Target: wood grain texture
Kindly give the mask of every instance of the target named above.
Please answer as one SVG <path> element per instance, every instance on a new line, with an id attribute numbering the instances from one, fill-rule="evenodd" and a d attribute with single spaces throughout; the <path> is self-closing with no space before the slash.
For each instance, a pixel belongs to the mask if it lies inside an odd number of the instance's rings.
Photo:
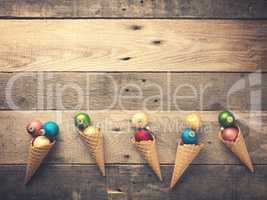
<path id="1" fill-rule="evenodd" d="M 48 72 L 44 73 L 0 73 L 0 110 L 7 110 L 11 109 L 20 110 L 71 110 L 75 109 L 98 110 L 110 109 L 111 110 L 140 110 L 144 109 L 153 110 L 199 110 L 212 111 L 221 110 L 226 108 L 234 110 L 267 110 L 267 73 L 89 73 L 65 72 L 57 73 Z"/>
<path id="2" fill-rule="evenodd" d="M 32 199 L 49 200 L 57 199 L 60 200 L 71 200 L 88 199 L 88 197 L 99 200 L 107 200 L 106 183 L 105 178 L 100 176 L 95 168 L 91 166 L 58 166 L 42 165 L 38 170 L 29 184 L 26 187 L 23 183 L 26 167 L 24 166 L 0 166 L 0 178 L 1 182 L 0 193 L 0 198 L 7 200 L 15 199 L 26 200 Z"/>
<path id="3" fill-rule="evenodd" d="M 259 70 L 267 71 L 267 21 L 249 21 L 207 20 L 108 20 L 4 20 L 0 21 L 1 36 L 0 41 L 0 71 L 123 71 L 216 71 L 243 72 Z"/>
<path id="4" fill-rule="evenodd" d="M 148 166 L 124 166 L 108 167 L 107 173 L 110 175 L 107 177 L 109 189 L 122 191 L 118 195 L 119 199 L 123 199 L 121 194 L 125 194 L 125 199 L 159 200 L 163 199 L 170 200 L 182 199 L 197 200 L 202 200 L 206 199 L 211 200 L 215 199 L 222 200 L 226 199 L 233 200 L 239 199 L 246 200 L 259 200 L 267 198 L 267 190 L 266 186 L 267 182 L 266 165 L 256 166 L 255 174 L 250 173 L 242 166 L 221 166 L 217 165 L 211 166 L 195 165 L 191 165 L 185 172 L 180 181 L 171 191 L 169 188 L 170 181 L 173 167 L 169 166 L 161 166 L 164 182 L 159 182 L 152 172 L 149 170 Z"/>
<path id="5" fill-rule="evenodd" d="M 30 185 L 26 187 L 23 184 L 25 166 L 1 166 L 0 167 L 0 181 L 1 179 L 0 195 L 1 199 L 9 200 L 14 199 L 26 200 L 31 199 L 51 200 L 55 199 L 74 200 L 97 199 L 127 200 L 131 199 L 138 200 L 158 200 L 162 199 L 173 200 L 179 199 L 200 200 L 222 200 L 226 199 L 233 200 L 239 199 L 246 200 L 261 200 L 267 198 L 267 174 L 266 165 L 257 165 L 255 173 L 251 174 L 243 166 L 235 165 L 226 166 L 214 165 L 194 165 L 189 167 L 179 182 L 173 190 L 169 190 L 169 185 L 173 166 L 161 166 L 164 182 L 159 182 L 147 165 L 143 166 L 127 165 L 123 165 L 107 166 L 107 178 L 99 176 L 97 169 L 92 166 L 84 165 L 65 166 L 49 165 L 43 165 L 37 172 Z"/>
<path id="6" fill-rule="evenodd" d="M 267 3 L 263 0 L 234 0 L 236 1 L 226 0 L 222 1 L 218 0 L 205 0 L 201 1 L 195 0 L 170 0 L 166 1 L 156 0 L 147 1 L 139 0 L 134 1 L 130 0 L 118 0 L 114 1 L 106 0 L 52 0 L 54 1 L 48 0 L 22 0 L 18 1 L 12 0 L 0 0 L 0 16 L 4 18 L 10 17 L 53 18 L 83 18 L 87 17 L 92 18 L 167 18 L 232 18 L 237 18 L 248 19 L 267 18 Z"/>
<path id="7" fill-rule="evenodd" d="M 38 119 L 44 122 L 48 120 L 56 120 L 60 127 L 60 134 L 55 147 L 49 154 L 47 162 L 60 164 L 69 163 L 94 164 L 94 162 L 90 157 L 88 150 L 75 131 L 73 119 L 75 112 L 66 111 L 64 112 L 57 111 L 29 112 L 2 111 L 0 114 L 0 155 L 0 164 L 24 164 L 27 159 L 28 148 L 31 138 L 26 132 L 25 127 L 27 123 L 33 119 Z M 130 120 L 132 116 L 137 111 L 89 111 L 94 125 L 100 127 L 104 135 L 105 151 L 106 163 L 112 164 L 117 163 L 139 164 L 145 162 L 130 141 L 130 139 L 133 135 L 134 131 L 131 129 Z M 159 155 L 159 159 L 162 164 L 170 164 L 174 163 L 177 143 L 181 130 L 185 127 L 183 120 L 187 112 L 149 112 L 150 122 L 150 129 L 154 132 L 157 139 L 157 146 Z M 217 118 L 218 112 L 200 112 L 204 125 L 200 135 L 200 140 L 206 145 L 193 164 L 239 164 L 238 159 L 221 143 L 217 137 L 219 129 Z M 266 144 L 267 116 L 267 112 L 235 112 L 240 122 L 241 129 L 248 147 L 248 150 L 252 158 L 253 163 L 258 164 L 267 164 L 267 159 L 266 155 L 267 151 Z"/>

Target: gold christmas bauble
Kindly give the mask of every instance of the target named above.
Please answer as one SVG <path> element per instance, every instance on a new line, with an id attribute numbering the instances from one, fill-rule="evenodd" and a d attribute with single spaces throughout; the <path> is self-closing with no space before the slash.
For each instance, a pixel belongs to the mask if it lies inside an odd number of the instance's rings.
<path id="1" fill-rule="evenodd" d="M 201 119 L 199 115 L 200 114 L 193 113 L 188 115 L 187 115 L 185 120 L 187 127 L 191 128 L 191 129 L 195 130 L 200 128 L 202 124 Z"/>
<path id="2" fill-rule="evenodd" d="M 48 139 L 46 136 L 39 136 L 35 138 L 33 142 L 33 146 L 36 147 L 40 148 L 46 146 L 48 146 L 50 143 L 49 137 Z"/>
<path id="3" fill-rule="evenodd" d="M 137 113 L 132 117 L 132 123 L 133 127 L 138 128 L 143 128 L 147 126 L 148 122 L 148 118 L 146 114 L 141 112 Z"/>

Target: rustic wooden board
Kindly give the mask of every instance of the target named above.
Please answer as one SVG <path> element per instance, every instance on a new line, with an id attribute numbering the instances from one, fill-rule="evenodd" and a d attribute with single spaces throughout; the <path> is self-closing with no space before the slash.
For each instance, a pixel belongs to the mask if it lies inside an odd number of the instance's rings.
<path id="1" fill-rule="evenodd" d="M 33 119 L 38 119 L 44 122 L 48 120 L 54 120 L 58 122 L 61 130 L 56 146 L 49 155 L 47 162 L 52 163 L 75 163 L 94 164 L 94 162 L 90 157 L 88 150 L 75 131 L 73 123 L 73 117 L 75 112 L 68 111 L 64 112 L 56 111 L 25 112 L 7 111 L 2 111 L 0 114 L 0 155 L 0 164 L 22 164 L 26 162 L 27 158 L 28 148 L 31 138 L 26 132 L 25 127 L 28 122 Z M 94 124 L 102 129 L 105 139 L 105 151 L 106 163 L 120 163 L 137 164 L 145 162 L 136 150 L 130 140 L 134 133 L 130 126 L 130 122 L 131 116 L 137 111 L 92 111 L 90 114 Z M 159 159 L 162 164 L 166 164 L 173 163 L 175 158 L 177 143 L 181 131 L 185 126 L 182 120 L 187 113 L 179 112 L 149 112 L 150 121 L 151 121 L 150 127 L 153 131 L 157 139 L 157 146 L 159 154 Z M 217 118 L 218 112 L 202 112 L 201 115 L 205 124 L 200 135 L 200 140 L 205 143 L 205 147 L 194 162 L 194 164 L 239 164 L 238 159 L 218 140 L 217 136 L 219 129 Z M 239 118 L 241 129 L 245 138 L 252 159 L 255 164 L 267 164 L 267 159 L 266 155 L 267 151 L 266 145 L 267 116 L 267 112 L 236 112 L 236 116 Z"/>
<path id="2" fill-rule="evenodd" d="M 221 200 L 228 199 L 233 200 L 237 199 L 248 200 L 259 200 L 267 198 L 267 187 L 266 189 L 267 180 L 266 165 L 257 165 L 254 175 L 247 171 L 244 166 L 234 165 L 227 166 L 221 165 L 194 165 L 189 167 L 176 187 L 172 190 L 169 189 L 169 185 L 173 166 L 161 166 L 164 182 L 159 182 L 155 176 L 147 166 L 123 165 L 107 166 L 107 178 L 99 176 L 98 172 L 93 166 L 83 165 L 66 166 L 50 165 L 43 165 L 37 173 L 30 184 L 26 188 L 23 184 L 23 180 L 25 171 L 25 166 L 1 166 L 0 168 L 0 178 L 1 182 L 0 193 L 0 197 L 5 200 L 14 199 L 28 200 L 29 199 L 43 199 L 47 200 L 58 199 L 74 200 L 93 199 L 121 199 L 135 199 L 150 200 L 165 199 L 169 200 L 180 199 L 204 199 L 211 200 L 216 199 Z"/>
<path id="3" fill-rule="evenodd" d="M 124 166 L 108 167 L 108 174 L 107 178 L 108 182 L 108 187 L 113 191 L 119 190 L 122 193 L 113 194 L 114 200 L 117 195 L 119 199 L 127 199 L 158 200 L 162 199 L 173 200 L 179 199 L 200 200 L 208 199 L 211 200 L 215 199 L 222 200 L 226 199 L 259 200 L 267 198 L 267 187 L 266 189 L 267 180 L 266 165 L 256 166 L 256 170 L 254 174 L 249 173 L 243 166 L 207 165 L 195 165 L 189 167 L 180 181 L 172 191 L 169 187 L 172 171 L 172 166 L 163 166 L 161 167 L 164 180 L 161 184 L 147 166 Z"/>
<path id="4" fill-rule="evenodd" d="M 267 2 L 263 0 L 252 1 L 254 0 L 237 0 L 233 1 L 229 0 L 219 1 L 221 0 L 206 0 L 202 1 L 194 0 L 187 1 L 179 0 L 170 0 L 166 1 L 156 0 L 146 1 L 140 0 L 136 1 L 128 0 L 118 0 L 114 1 L 106 0 L 55 0 L 51 1 L 47 0 L 22 0 L 18 1 L 12 0 L 0 0 L 0 16 L 3 18 L 11 17 L 50 18 L 77 18 L 82 17 L 103 18 L 240 18 L 244 19 L 267 18 Z"/>
<path id="5" fill-rule="evenodd" d="M 113 110 L 141 110 L 145 108 L 152 110 L 204 110 L 208 111 L 213 110 L 219 110 L 226 108 L 236 110 L 267 110 L 267 73 L 161 73 L 83 73 L 67 72 L 55 73 L 48 72 L 44 73 L 0 73 L 0 110 L 14 109 L 19 110 L 71 110 L 75 109 L 98 110 L 110 109 Z"/>
<path id="6" fill-rule="evenodd" d="M 232 71 L 244 72 L 258 70 L 267 71 L 267 20 L 253 21 L 205 20 L 104 20 L 4 20 L 0 21 L 1 36 L 0 41 L 0 71 L 123 71 Z"/>
<path id="7" fill-rule="evenodd" d="M 88 199 L 88 194 L 92 199 L 96 199 L 107 200 L 106 181 L 104 177 L 99 176 L 96 169 L 91 166 L 56 166 L 42 165 L 38 170 L 29 185 L 25 186 L 23 183 L 25 172 L 25 166 L 0 166 L 0 178 L 1 182 L 0 193 L 0 198 L 5 200 L 14 199 L 26 200 L 33 199 L 47 200 L 58 199 L 75 200 L 84 199 Z"/>

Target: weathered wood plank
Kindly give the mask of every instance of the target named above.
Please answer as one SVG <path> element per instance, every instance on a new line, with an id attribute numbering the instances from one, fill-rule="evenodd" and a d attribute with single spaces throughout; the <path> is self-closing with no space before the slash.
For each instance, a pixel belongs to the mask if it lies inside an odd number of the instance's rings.
<path id="1" fill-rule="evenodd" d="M 1 182 L 0 193 L 0 197 L 5 200 L 14 199 L 28 200 L 29 199 L 43 199 L 47 200 L 58 199 L 74 200 L 79 199 L 107 199 L 107 195 L 111 199 L 123 199 L 150 200 L 165 199 L 169 200 L 184 199 L 204 199 L 211 200 L 216 199 L 221 200 L 228 199 L 233 200 L 237 199 L 252 200 L 259 200 L 267 198 L 267 190 L 266 186 L 267 182 L 267 165 L 257 165 L 255 173 L 251 174 L 245 167 L 237 165 L 223 166 L 225 165 L 191 165 L 173 190 L 169 190 L 169 186 L 172 170 L 172 166 L 161 166 L 164 182 L 159 182 L 147 165 L 143 166 L 127 165 L 123 165 L 107 166 L 107 174 L 106 178 L 99 176 L 97 169 L 93 166 L 83 165 L 66 166 L 49 165 L 45 165 L 40 168 L 30 184 L 26 188 L 23 184 L 23 180 L 25 171 L 25 166 L 1 166 L 0 168 L 0 178 Z"/>
<path id="2" fill-rule="evenodd" d="M 254 0 L 234 0 L 236 1 L 226 0 L 222 1 L 218 0 L 206 0 L 202 1 L 194 0 L 172 0 L 164 1 L 158 0 L 144 1 L 118 0 L 114 1 L 106 0 L 55 0 L 51 1 L 47 0 L 31 0 L 33 1 L 23 0 L 18 1 L 12 0 L 0 0 L 0 17 L 17 17 L 66 18 L 88 17 L 99 18 L 103 17 L 106 18 L 232 18 L 252 19 L 259 18 L 267 18 L 267 2 L 263 0 L 252 1 Z"/>
<path id="3" fill-rule="evenodd" d="M 73 123 L 73 117 L 75 113 L 70 111 L 62 112 L 58 111 L 28 112 L 2 111 L 0 114 L 0 156 L 0 164 L 21 164 L 25 163 L 27 159 L 28 147 L 31 137 L 25 132 L 25 127 L 28 122 L 33 119 L 38 119 L 44 122 L 48 120 L 54 120 L 58 122 L 61 130 L 56 146 L 49 155 L 47 163 L 94 163 L 89 154 L 87 149 L 75 131 Z M 131 143 L 129 138 L 133 136 L 133 131 L 130 127 L 130 120 L 132 116 L 137 111 L 91 111 L 90 113 L 94 124 L 100 127 L 105 137 L 105 151 L 106 163 L 145 163 L 145 162 Z M 150 126 L 157 138 L 157 143 L 159 154 L 159 159 L 162 164 L 174 163 L 177 143 L 181 130 L 186 126 L 182 123 L 186 112 L 148 112 L 151 122 Z M 217 137 L 219 129 L 217 118 L 218 112 L 200 112 L 204 122 L 204 126 L 199 139 L 204 142 L 206 146 L 194 162 L 194 164 L 240 164 L 239 160 L 224 146 L 220 142 Z M 240 121 L 242 131 L 244 135 L 252 159 L 255 164 L 267 164 L 267 159 L 266 155 L 267 151 L 266 145 L 267 121 L 267 112 L 234 112 Z"/>
<path id="4" fill-rule="evenodd" d="M 56 199 L 63 200 L 96 199 L 107 200 L 106 182 L 104 177 L 99 176 L 97 169 L 93 166 L 60 166 L 42 165 L 38 170 L 33 178 L 30 183 L 26 187 L 23 183 L 25 172 L 25 166 L 0 166 L 0 178 L 1 182 L 0 193 L 0 198 L 5 200 L 14 199 L 27 200 L 31 199 L 50 200 Z"/>
<path id="5" fill-rule="evenodd" d="M 267 20 L 253 21 L 206 20 L 136 20 L 32 20 L 4 20 L 0 21 L 1 36 L 0 41 L 0 71 L 232 71 L 242 71 L 267 70 Z"/>
<path id="6" fill-rule="evenodd" d="M 161 166 L 164 182 L 159 182 L 153 173 L 149 170 L 148 166 L 124 166 L 108 167 L 107 186 L 113 191 L 119 190 L 118 199 L 122 199 L 122 193 L 128 198 L 124 199 L 161 200 L 161 199 L 172 200 L 180 199 L 197 200 L 223 200 L 227 199 L 232 200 L 240 199 L 245 200 L 259 200 L 267 198 L 267 186 L 266 188 L 267 180 L 266 165 L 256 166 L 256 170 L 254 174 L 249 173 L 243 166 L 225 166 L 216 165 L 212 166 L 206 165 L 191 165 L 185 172 L 180 181 L 173 190 L 169 190 L 169 186 L 173 167 L 169 166 Z"/>
<path id="7" fill-rule="evenodd" d="M 10 109 L 17 110 L 71 110 L 75 109 L 98 110 L 110 109 L 113 110 L 141 110 L 145 108 L 152 110 L 219 110 L 226 108 L 236 110 L 267 110 L 267 73 L 76 73 L 70 72 L 52 73 L 0 73 L 0 110 L 6 110 Z"/>

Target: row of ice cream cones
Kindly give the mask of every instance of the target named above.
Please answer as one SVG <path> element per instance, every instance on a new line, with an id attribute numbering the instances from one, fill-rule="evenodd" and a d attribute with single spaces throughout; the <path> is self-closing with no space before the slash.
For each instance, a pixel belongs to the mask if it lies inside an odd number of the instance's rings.
<path id="1" fill-rule="evenodd" d="M 195 114 L 191 114 L 186 117 L 186 123 L 189 128 L 184 129 L 182 134 L 182 138 L 178 142 L 176 154 L 174 167 L 172 175 L 170 187 L 173 188 L 188 167 L 198 155 L 203 148 L 204 148 L 204 144 L 198 142 L 196 133 L 200 128 L 202 124 L 201 120 L 199 115 Z M 219 133 L 219 138 L 248 168 L 251 172 L 255 172 L 249 155 L 247 149 L 244 138 L 238 125 L 234 121 L 231 123 L 227 123 L 225 128 L 221 122 L 222 129 Z M 160 180 L 162 180 L 162 176 L 161 174 L 159 160 L 157 157 L 157 152 L 156 147 L 155 138 L 153 135 L 153 140 L 139 141 L 133 141 L 138 151 L 139 150 Z M 139 130 L 145 127 L 148 122 L 147 116 L 143 113 L 139 113 L 134 116 L 132 121 L 134 122 L 135 128 Z M 236 135 L 234 139 L 228 139 L 227 137 L 223 137 L 223 129 L 226 128 L 233 128 L 238 130 Z M 142 135 L 138 133 L 136 139 L 140 140 L 140 137 L 147 138 Z M 220 116 L 225 113 L 223 112 L 219 116 L 220 119 Z"/>
<path id="2" fill-rule="evenodd" d="M 162 181 L 162 177 L 161 173 L 159 160 L 157 156 L 156 142 L 153 133 L 150 132 L 148 127 L 145 126 L 148 124 L 148 117 L 143 113 L 138 113 L 133 116 L 132 120 L 135 130 L 135 139 L 132 140 L 136 147 L 143 156 L 157 176 L 161 182 Z M 190 129 L 185 129 L 183 134 L 184 138 L 182 137 L 184 140 L 179 140 L 176 153 L 175 164 L 173 171 L 170 187 L 172 188 L 178 181 L 184 172 L 190 164 L 199 153 L 204 146 L 203 144 L 198 144 L 196 140 L 197 138 L 194 131 Z M 198 128 L 202 125 L 199 116 L 193 115 L 188 118 L 190 122 L 192 128 Z M 149 137 L 150 134 L 153 137 Z"/>
<path id="3" fill-rule="evenodd" d="M 186 117 L 186 123 L 189 128 L 184 129 L 182 135 L 181 139 L 179 139 L 176 153 L 175 162 L 170 185 L 172 189 L 179 180 L 184 172 L 197 156 L 204 147 L 204 144 L 198 142 L 197 137 L 197 132 L 201 126 L 201 120 L 198 114 L 191 114 Z M 154 135 L 147 126 L 148 118 L 146 114 L 142 113 L 138 113 L 131 118 L 135 132 L 135 136 L 130 139 L 136 148 L 147 162 L 161 182 L 163 180 L 160 168 L 160 164 L 157 151 L 156 143 L 156 139 Z M 92 158 L 94 159 L 99 168 L 101 175 L 105 176 L 104 140 L 103 135 L 99 128 L 92 126 L 90 117 L 85 113 L 78 113 L 75 117 L 75 126 L 80 137 L 87 146 Z M 40 165 L 42 161 L 55 144 L 55 139 L 47 145 L 40 147 L 34 147 L 34 139 L 33 139 L 30 146 L 26 172 L 25 183 L 28 183 L 31 178 Z M 220 131 L 219 138 L 252 172 L 254 171 L 252 163 L 243 137 L 239 127 L 237 126 L 238 130 L 238 134 L 233 141 L 224 140 L 223 131 Z"/>

